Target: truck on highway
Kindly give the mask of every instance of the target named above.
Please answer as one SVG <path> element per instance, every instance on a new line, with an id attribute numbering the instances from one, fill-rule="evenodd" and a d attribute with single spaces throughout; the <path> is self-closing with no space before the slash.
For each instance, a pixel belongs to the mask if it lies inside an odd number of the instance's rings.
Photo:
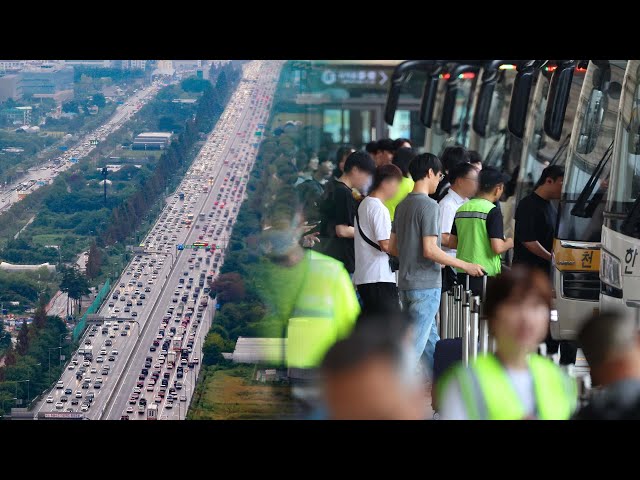
<path id="1" fill-rule="evenodd" d="M 185 192 L 179 192 L 179 199 L 180 201 L 184 201 L 185 194 L 183 193 Z"/>
<path id="2" fill-rule="evenodd" d="M 200 213 L 199 216 L 199 221 L 204 221 L 205 219 L 205 215 L 204 213 Z"/>
<path id="3" fill-rule="evenodd" d="M 157 420 L 157 410 L 158 406 L 155 404 L 149 404 L 147 407 L 147 420 Z"/>
<path id="4" fill-rule="evenodd" d="M 171 369 L 174 367 L 176 359 L 176 352 L 174 351 L 169 351 L 167 357 L 167 369 Z"/>
<path id="5" fill-rule="evenodd" d="M 186 305 L 187 310 L 190 310 L 192 313 L 195 309 L 195 303 L 192 299 L 188 301 Z"/>
<path id="6" fill-rule="evenodd" d="M 180 351 L 182 347 L 182 343 L 183 337 L 181 336 L 175 336 L 173 339 L 172 350 L 175 351 Z"/>
<path id="7" fill-rule="evenodd" d="M 209 305 L 208 304 L 208 299 L 209 297 L 205 295 L 205 296 L 202 297 L 200 301 L 200 305 L 205 306 Z"/>

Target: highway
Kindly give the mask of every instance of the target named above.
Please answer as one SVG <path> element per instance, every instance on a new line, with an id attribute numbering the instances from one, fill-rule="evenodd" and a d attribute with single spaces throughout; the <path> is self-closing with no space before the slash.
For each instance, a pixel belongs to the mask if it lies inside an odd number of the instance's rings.
<path id="1" fill-rule="evenodd" d="M 221 246 L 229 234 L 245 193 L 246 181 L 253 165 L 259 139 L 255 133 L 267 119 L 282 62 L 253 61 L 243 66 L 243 80 L 234 93 L 214 130 L 210 135 L 175 193 L 167 198 L 165 207 L 144 242 L 144 252 L 136 256 L 127 267 L 99 313 L 112 321 L 88 329 L 81 341 L 81 347 L 91 342 L 92 360 L 87 362 L 82 355 L 73 355 L 73 360 L 60 379 L 60 388 L 53 387 L 49 403 L 43 398 L 34 411 L 82 411 L 89 419 L 118 419 L 125 415 L 132 419 L 146 419 L 145 406 L 139 407 L 139 399 L 144 398 L 148 405 L 157 405 L 157 417 L 164 419 L 184 418 L 200 368 L 201 345 L 212 321 L 215 301 L 199 307 L 208 290 L 208 280 L 215 278 L 223 261 L 221 251 L 188 248 L 178 251 L 177 245 L 193 245 L 196 241 Z M 168 369 L 169 360 L 175 347 L 176 366 Z M 186 357 L 180 366 L 181 348 Z M 93 401 L 86 401 L 90 392 L 94 394 Z M 84 362 L 86 371 L 77 375 Z M 183 371 L 180 380 L 178 370 L 181 365 Z M 184 193 L 184 200 L 180 199 L 178 192 Z M 166 376 L 166 387 L 160 385 Z M 141 373 L 146 364 L 147 374 Z M 71 405 L 76 396 L 77 404 Z"/>
<path id="2" fill-rule="evenodd" d="M 149 99 L 153 98 L 158 91 L 163 85 L 157 82 L 150 85 L 129 97 L 125 103 L 118 106 L 108 121 L 93 131 L 84 135 L 74 146 L 70 146 L 68 150 L 45 162 L 26 171 L 25 174 L 11 184 L 4 186 L 0 191 L 0 214 L 10 207 L 10 205 L 20 200 L 18 193 L 30 194 L 44 184 L 50 184 L 59 173 L 68 169 L 73 165 L 72 158 L 81 159 L 89 154 L 97 146 L 90 143 L 91 139 L 103 139 L 117 130 L 137 112 Z"/>

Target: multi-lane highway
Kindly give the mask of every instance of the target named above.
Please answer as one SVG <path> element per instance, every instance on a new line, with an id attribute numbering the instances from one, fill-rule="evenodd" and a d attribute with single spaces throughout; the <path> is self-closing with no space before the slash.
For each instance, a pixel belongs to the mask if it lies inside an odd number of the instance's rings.
<path id="1" fill-rule="evenodd" d="M 95 139 L 99 141 L 117 130 L 127 121 L 147 102 L 154 96 L 163 85 L 159 82 L 155 82 L 131 96 L 123 105 L 119 105 L 108 121 L 93 131 L 84 135 L 77 143 L 62 154 L 26 171 L 20 179 L 9 185 L 4 186 L 0 192 L 0 214 L 20 199 L 18 192 L 25 194 L 30 194 L 44 184 L 51 183 L 59 173 L 68 169 L 76 162 L 71 159 L 80 159 L 88 155 L 97 146 L 91 144 L 90 140 Z"/>
<path id="2" fill-rule="evenodd" d="M 208 302 L 208 283 L 218 272 L 223 260 L 221 251 L 205 247 L 223 244 L 228 236 L 245 194 L 246 182 L 254 161 L 259 137 L 256 133 L 267 118 L 282 62 L 253 61 L 243 66 L 243 80 L 235 91 L 218 123 L 193 163 L 175 194 L 166 199 L 166 205 L 157 222 L 143 243 L 144 251 L 132 260 L 100 311 L 107 320 L 104 324 L 90 327 L 81 341 L 81 349 L 90 348 L 92 356 L 75 355 L 48 399 L 43 399 L 35 411 L 83 411 L 87 418 L 96 419 L 146 419 L 149 414 L 161 419 L 183 419 L 190 402 L 200 366 L 202 342 L 213 318 L 214 302 Z M 192 245 L 203 243 L 197 248 L 178 249 L 178 245 Z"/>

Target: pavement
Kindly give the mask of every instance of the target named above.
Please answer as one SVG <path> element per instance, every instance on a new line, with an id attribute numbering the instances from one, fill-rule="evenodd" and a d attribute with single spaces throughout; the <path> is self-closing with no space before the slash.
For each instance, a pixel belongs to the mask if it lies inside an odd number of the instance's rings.
<path id="1" fill-rule="evenodd" d="M 154 368 L 170 374 L 170 388 L 177 379 L 177 368 L 169 369 L 160 356 L 160 349 L 151 353 L 149 348 L 157 337 L 164 318 L 169 317 L 166 329 L 180 326 L 180 318 L 167 313 L 169 308 L 182 304 L 174 302 L 172 292 L 178 290 L 180 278 L 199 280 L 198 273 L 217 273 L 224 258 L 219 258 L 217 269 L 212 270 L 217 252 L 206 253 L 203 249 L 177 251 L 176 246 L 180 243 L 190 245 L 197 241 L 220 244 L 231 228 L 246 192 L 240 192 L 237 186 L 231 195 L 232 176 L 239 178 L 249 173 L 255 161 L 258 123 L 266 123 L 282 62 L 278 61 L 253 61 L 244 66 L 243 78 L 249 82 L 240 82 L 216 127 L 208 138 L 175 194 L 167 198 L 166 205 L 154 227 L 145 240 L 145 255 L 141 258 L 134 258 L 114 287 L 99 313 L 105 317 L 127 318 L 122 322 L 109 325 L 104 336 L 100 325 L 94 333 L 89 328 L 81 340 L 81 349 L 87 341 L 92 344 L 93 357 L 84 376 L 90 377 L 88 390 L 80 388 L 83 382 L 76 380 L 76 367 L 65 369 L 61 379 L 64 388 L 55 388 L 50 392 L 54 402 L 45 403 L 46 394 L 35 408 L 35 412 L 79 410 L 80 405 L 69 405 L 76 392 L 84 399 L 89 391 L 96 396 L 84 415 L 90 419 L 118 419 L 125 414 L 146 358 L 151 357 Z M 187 397 L 182 401 L 176 400 L 172 406 L 158 397 L 160 381 L 147 391 L 150 376 L 146 378 L 140 395 L 146 397 L 148 405 L 157 404 L 157 417 L 161 419 L 182 419 L 188 408 L 200 368 L 200 361 L 191 369 L 184 366 L 183 386 L 176 394 Z M 184 337 L 191 334 L 190 360 L 201 359 L 201 345 L 213 319 L 215 300 L 210 300 L 199 321 L 194 311 L 192 322 L 186 325 Z M 189 213 L 194 215 L 190 226 L 169 223 L 168 219 L 179 217 L 183 222 Z M 138 407 L 136 402 L 134 412 L 128 414 L 131 419 L 145 419 L 145 412 L 137 413 Z M 66 403 L 56 406 L 67 387 L 72 391 Z M 126 300 L 136 297 L 129 313 L 124 311 Z M 198 257 L 210 256 L 211 264 L 194 261 Z M 104 362 L 97 363 L 98 353 L 104 349 L 107 354 L 102 355 Z M 104 375 L 100 373 L 104 365 L 109 365 L 111 371 Z M 185 200 L 179 202 L 177 192 L 185 192 Z M 97 377 L 102 377 L 102 387 L 95 388 Z M 71 355 L 82 365 L 82 355 Z M 195 299 L 196 306 L 204 294 L 200 292 Z M 116 289 L 120 290 L 117 301 L 112 298 Z M 166 240 L 172 231 L 176 239 Z M 184 289 L 191 299 L 193 290 Z M 178 347 L 185 348 L 186 337 Z M 252 103 L 259 95 L 262 100 Z M 211 230 L 205 231 L 204 224 Z"/>

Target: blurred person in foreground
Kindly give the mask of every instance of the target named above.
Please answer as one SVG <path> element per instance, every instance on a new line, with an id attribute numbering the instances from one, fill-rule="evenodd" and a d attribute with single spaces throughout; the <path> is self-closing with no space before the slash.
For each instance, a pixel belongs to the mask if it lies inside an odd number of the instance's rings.
<path id="1" fill-rule="evenodd" d="M 438 157 L 428 152 L 414 157 L 409 166 L 409 171 L 415 182 L 414 188 L 397 207 L 390 240 L 390 253 L 399 258 L 398 285 L 401 303 L 404 311 L 409 313 L 414 331 L 414 368 L 418 367 L 423 356 L 429 372 L 433 372 L 433 356 L 436 343 L 439 339 L 435 316 L 439 309 L 442 283 L 441 265 L 446 265 L 462 269 L 470 275 L 482 275 L 482 267 L 449 256 L 440 248 L 441 238 L 439 206 L 429 195 L 435 191 L 442 177 L 442 165 Z"/>
<path id="2" fill-rule="evenodd" d="M 320 228 L 320 236 L 322 252 L 329 256 L 341 261 L 348 272 L 352 275 L 355 269 L 354 236 L 354 224 L 355 212 L 361 198 L 353 192 L 353 188 L 360 190 L 370 182 L 375 172 L 375 163 L 367 152 L 358 151 L 350 154 L 345 163 L 343 175 L 336 181 L 333 189 L 326 189 L 320 202 L 321 223 Z"/>
<path id="3" fill-rule="evenodd" d="M 363 311 L 374 313 L 381 313 L 399 311 L 398 291 L 395 279 L 395 274 L 390 265 L 389 248 L 389 242 L 391 231 L 391 221 L 389 212 L 382 202 L 395 196 L 402 178 L 402 171 L 394 165 L 389 164 L 378 167 L 374 175 L 371 194 L 364 198 L 356 210 L 355 234 L 354 238 L 355 260 L 355 268 L 353 280 L 361 299 Z"/>
<path id="4" fill-rule="evenodd" d="M 584 353 L 590 368 L 590 373 L 593 385 L 602 388 L 593 391 L 588 404 L 577 412 L 573 419 L 584 420 L 640 420 L 640 338 L 635 320 L 624 312 L 616 313 L 602 313 L 594 315 L 585 322 L 578 335 L 578 343 Z"/>
<path id="5" fill-rule="evenodd" d="M 333 345 L 323 360 L 321 369 L 322 377 L 324 408 L 326 412 L 322 418 L 337 420 L 415 420 L 426 419 L 428 415 L 424 393 L 411 365 L 410 357 L 411 341 L 408 319 L 401 314 L 389 315 L 368 315 L 363 313 L 359 319 L 356 327 L 351 335 Z"/>
<path id="6" fill-rule="evenodd" d="M 482 159 L 481 155 L 476 151 L 474 150 L 469 150 L 468 152 L 469 158 L 469 162 L 478 172 L 478 173 L 482 170 L 483 166 Z"/>
<path id="7" fill-rule="evenodd" d="M 391 198 L 383 202 L 389 211 L 391 220 L 394 221 L 395 210 L 400 202 L 413 190 L 414 182 L 409 172 L 409 164 L 417 154 L 412 149 L 401 147 L 394 154 L 392 164 L 398 167 L 402 173 L 402 179 L 396 194 Z"/>
<path id="8" fill-rule="evenodd" d="M 546 335 L 549 323 L 552 293 L 549 279 L 538 270 L 516 266 L 509 271 L 489 280 L 484 312 L 487 317 L 489 331 L 496 341 L 496 352 L 478 356 L 467 368 L 459 364 L 448 370 L 436 386 L 437 406 L 442 419 L 516 420 L 521 419 L 565 420 L 570 418 L 577 405 L 577 394 L 575 382 L 550 360 L 535 353 Z"/>
<path id="9" fill-rule="evenodd" d="M 303 399 L 308 395 L 313 399 L 313 388 L 305 390 L 308 385 L 312 386 L 320 363 L 328 348 L 336 341 L 348 335 L 353 327 L 360 309 L 350 277 L 341 262 L 315 251 L 302 249 L 300 239 L 308 229 L 303 217 L 303 212 L 294 188 L 283 186 L 267 207 L 261 235 L 259 239 L 261 274 L 253 280 L 258 294 L 266 307 L 265 316 L 255 328 L 261 337 L 287 339 L 286 352 L 286 365 L 289 369 L 294 395 Z M 283 341 L 281 359 L 285 359 L 285 345 Z"/>

